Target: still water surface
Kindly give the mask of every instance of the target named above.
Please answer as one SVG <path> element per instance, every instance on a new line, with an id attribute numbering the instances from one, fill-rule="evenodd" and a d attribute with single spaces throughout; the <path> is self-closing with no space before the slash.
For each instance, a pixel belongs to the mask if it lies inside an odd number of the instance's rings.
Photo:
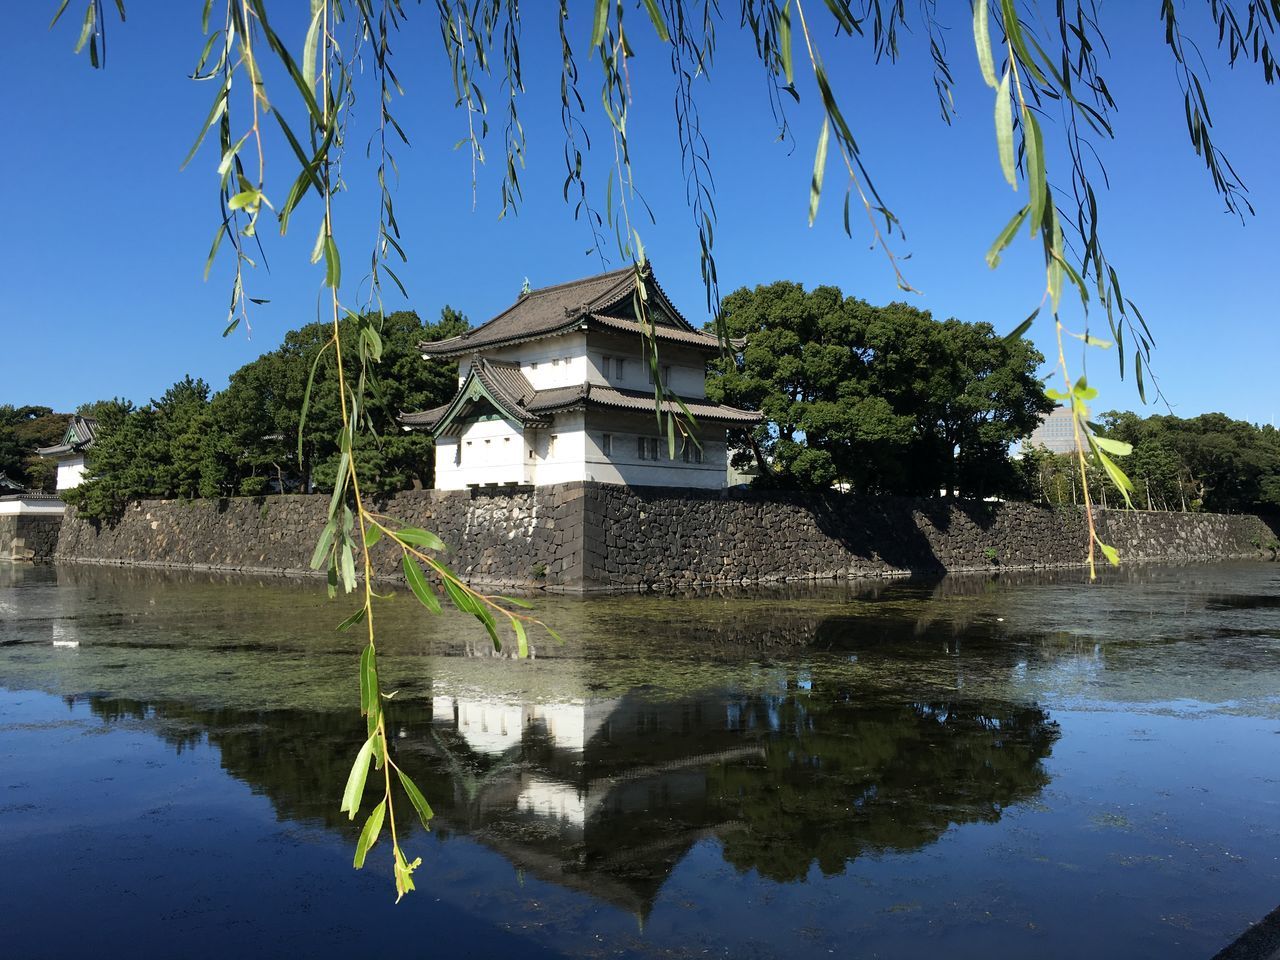
<path id="1" fill-rule="evenodd" d="M 758 957 L 1208 957 L 1280 903 L 1280 565 L 1238 565 L 1129 569 L 1090 589 L 1078 575 L 837 586 L 820 591 L 538 601 L 566 642 L 541 641 L 531 662 L 491 657 L 486 638 L 460 617 L 424 617 L 407 594 L 383 605 L 380 651 L 399 757 L 437 810 L 431 832 L 409 826 L 406 847 L 423 858 L 417 892 L 395 907 L 386 847 L 376 847 L 364 872 L 350 869 L 357 824 L 337 810 L 364 724 L 355 711 L 358 639 L 331 629 L 345 610 L 325 603 L 316 585 L 77 567 L 0 567 L 0 890 L 7 957 L 103 956 Z"/>

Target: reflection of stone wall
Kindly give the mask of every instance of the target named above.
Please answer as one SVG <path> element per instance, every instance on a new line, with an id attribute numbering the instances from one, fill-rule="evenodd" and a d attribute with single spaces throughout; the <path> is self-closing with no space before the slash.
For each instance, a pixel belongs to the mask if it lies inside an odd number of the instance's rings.
<path id="1" fill-rule="evenodd" d="M 63 518 L 60 514 L 18 514 L 0 515 L 0 560 L 46 561 L 53 557 L 59 537 L 59 531 Z"/>
<path id="2" fill-rule="evenodd" d="M 1073 509 L 1050 510 L 1029 505 L 822 494 L 674 490 L 579 483 L 517 491 L 400 493 L 379 507 L 384 513 L 438 533 L 451 549 L 447 558 L 456 571 L 477 583 L 545 586 L 569 591 L 887 576 L 906 572 L 1037 569 L 1079 565 L 1086 541 L 1083 513 Z M 321 495 L 209 501 L 149 501 L 132 506 L 117 523 L 98 525 L 68 515 L 58 545 L 59 558 L 116 564 L 303 574 L 329 500 Z M 1254 516 L 1099 511 L 1099 533 L 1129 560 L 1212 560 L 1257 555 L 1257 545 L 1276 537 L 1273 526 Z M 395 577 L 399 560 L 384 544 L 376 549 L 379 573 Z"/>

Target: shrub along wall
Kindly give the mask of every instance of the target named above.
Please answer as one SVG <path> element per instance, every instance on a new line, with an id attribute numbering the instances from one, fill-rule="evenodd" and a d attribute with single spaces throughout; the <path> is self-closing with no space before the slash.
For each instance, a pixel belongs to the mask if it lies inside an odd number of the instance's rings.
<path id="1" fill-rule="evenodd" d="M 451 548 L 446 559 L 459 574 L 478 584 L 546 587 L 563 591 L 640 589 L 653 586 L 889 576 L 917 572 L 1067 567 L 1081 564 L 1086 536 L 1083 512 L 1020 504 L 732 491 L 694 491 L 579 483 L 529 490 L 469 492 L 418 491 L 399 494 L 380 505 L 379 511 L 436 532 Z M 97 525 L 68 513 L 56 548 L 59 559 L 132 565 L 302 574 L 323 521 L 328 499 L 316 495 L 205 501 L 147 501 L 131 506 L 117 523 Z M 1129 560 L 1212 560 L 1257 556 L 1261 546 L 1277 537 L 1277 525 L 1254 516 L 1097 511 L 1098 531 Z M 375 551 L 379 576 L 397 576 L 399 558 L 383 543 Z"/>

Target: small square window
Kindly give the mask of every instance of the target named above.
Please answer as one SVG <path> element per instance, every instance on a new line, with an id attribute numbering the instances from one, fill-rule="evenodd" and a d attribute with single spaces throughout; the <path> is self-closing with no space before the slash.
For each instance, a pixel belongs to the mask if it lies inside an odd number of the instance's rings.
<path id="1" fill-rule="evenodd" d="M 534 370 L 538 369 L 538 361 L 534 361 L 529 364 L 530 370 Z"/>
<path id="2" fill-rule="evenodd" d="M 560 358 L 556 357 L 557 358 L 553 358 L 552 362 L 553 366 L 558 366 L 560 363 Z"/>

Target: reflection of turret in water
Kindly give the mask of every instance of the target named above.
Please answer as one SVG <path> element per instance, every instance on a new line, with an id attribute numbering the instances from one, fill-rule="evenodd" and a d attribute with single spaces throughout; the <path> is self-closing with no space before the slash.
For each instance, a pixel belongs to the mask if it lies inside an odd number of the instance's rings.
<path id="1" fill-rule="evenodd" d="M 1049 780 L 1042 764 L 1057 736 L 1056 726 L 1039 707 L 957 701 L 879 702 L 790 666 L 767 670 L 753 688 L 708 689 L 667 697 L 636 689 L 621 696 L 593 697 L 580 676 L 557 698 L 528 699 L 500 691 L 511 675 L 501 668 L 434 680 L 430 699 L 395 701 L 389 709 L 396 760 L 412 772 L 437 812 L 432 829 L 440 836 L 466 834 L 540 878 L 582 891 L 643 918 L 671 872 L 697 841 L 715 837 L 729 863 L 784 881 L 802 877 L 813 863 L 832 873 L 865 853 L 914 850 L 933 842 L 952 824 L 997 820 L 1008 805 L 1030 800 Z M 208 739 L 228 773 L 271 798 L 279 817 L 321 824 L 353 841 L 357 827 L 335 808 L 362 731 L 346 712 L 210 710 L 175 702 L 154 703 L 91 698 L 90 709 L 111 723 L 147 724 L 181 751 Z M 483 677 L 499 690 L 486 694 Z"/>

